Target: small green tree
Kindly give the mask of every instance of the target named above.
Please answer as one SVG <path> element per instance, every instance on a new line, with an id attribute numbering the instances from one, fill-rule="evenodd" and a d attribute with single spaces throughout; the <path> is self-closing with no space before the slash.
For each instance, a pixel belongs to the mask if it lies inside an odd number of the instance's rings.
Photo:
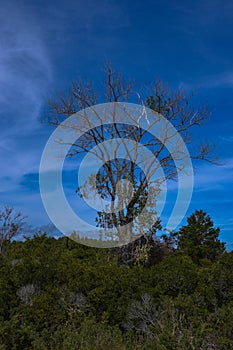
<path id="1" fill-rule="evenodd" d="M 214 262 L 225 250 L 225 243 L 223 243 L 219 240 L 219 236 L 220 228 L 215 228 L 213 222 L 209 216 L 202 210 L 196 210 L 187 220 L 188 224 L 182 227 L 176 235 L 177 241 L 177 248 L 182 251 L 193 259 L 193 261 L 199 263 L 201 259 L 208 259 Z"/>

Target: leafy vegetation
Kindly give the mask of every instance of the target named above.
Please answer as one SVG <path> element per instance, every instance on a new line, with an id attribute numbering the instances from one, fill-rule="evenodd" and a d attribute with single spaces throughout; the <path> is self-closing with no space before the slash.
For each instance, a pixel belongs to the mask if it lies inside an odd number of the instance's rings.
<path id="1" fill-rule="evenodd" d="M 188 218 L 188 224 L 182 227 L 179 232 L 168 237 L 147 241 L 147 260 L 139 257 L 128 265 L 118 265 L 118 249 L 98 249 L 79 244 L 65 237 L 57 239 L 48 236 L 44 233 L 39 233 L 22 241 L 4 241 L 4 250 L 0 256 L 0 350 L 55 349 L 106 350 L 111 346 L 111 350 L 152 349 L 164 350 L 185 349 L 230 349 L 233 345 L 233 252 L 226 252 L 223 244 L 218 239 L 219 229 L 214 227 L 210 217 L 202 211 L 197 211 Z M 140 241 L 136 247 L 142 248 L 144 242 Z"/>

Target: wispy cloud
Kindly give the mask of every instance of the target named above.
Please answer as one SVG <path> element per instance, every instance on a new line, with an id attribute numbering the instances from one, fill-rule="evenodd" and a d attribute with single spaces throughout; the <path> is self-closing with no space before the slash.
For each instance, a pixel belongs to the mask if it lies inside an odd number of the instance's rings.
<path id="1" fill-rule="evenodd" d="M 1 112 L 1 130 L 10 135 L 18 134 L 19 132 L 25 132 L 35 124 L 36 119 L 36 115 L 41 105 L 46 86 L 51 79 L 52 74 L 48 54 L 44 45 L 40 31 L 38 31 L 38 25 L 27 11 L 27 8 L 20 6 L 15 3 L 13 5 L 9 4 L 1 8 L 0 21 L 1 30 L 0 39 L 0 80 L 1 94 L 0 98 Z"/>
<path id="2" fill-rule="evenodd" d="M 37 170 L 40 150 L 39 146 L 39 138 L 42 137 L 44 132 L 39 130 L 39 124 L 37 119 L 39 111 L 41 107 L 46 90 L 52 80 L 52 70 L 48 53 L 43 41 L 42 33 L 38 30 L 39 24 L 27 10 L 27 8 L 15 2 L 10 2 L 1 7 L 0 18 L 0 87 L 1 91 L 0 100 L 0 128 L 1 132 L 0 151 L 0 158 L 1 164 L 0 179 L 1 205 L 17 203 L 21 195 L 18 194 L 19 198 L 16 198 L 20 185 L 21 178 L 25 173 Z"/>
<path id="3" fill-rule="evenodd" d="M 90 43 L 101 41 L 97 37 L 103 30 L 110 35 L 109 31 L 128 26 L 128 17 L 117 3 L 112 0 L 105 0 L 97 5 L 94 0 L 70 1 L 68 5 L 65 1 L 58 1 L 55 7 L 53 1 L 29 2 L 22 0 L 16 2 L 11 0 L 1 6 L 0 19 L 0 86 L 1 90 L 0 103 L 0 128 L 1 132 L 0 145 L 0 160 L 1 164 L 0 179 L 0 205 L 10 204 L 28 210 L 28 203 L 31 203 L 30 207 L 35 209 L 41 207 L 40 197 L 39 193 L 30 193 L 23 182 L 28 179 L 28 174 L 37 173 L 41 155 L 49 134 L 48 130 L 42 128 L 38 122 L 39 113 L 45 98 L 54 81 L 54 63 L 56 55 L 62 55 L 68 46 L 76 49 L 70 55 L 77 54 L 77 47 L 79 47 L 80 57 Z"/>
<path id="4" fill-rule="evenodd" d="M 216 74 L 210 75 L 202 78 L 202 82 L 199 84 L 197 84 L 201 87 L 206 88 L 212 88 L 225 87 L 232 87 L 233 85 L 233 71 L 226 71 L 228 72 L 223 72 Z"/>
<path id="5" fill-rule="evenodd" d="M 232 143 L 233 141 L 233 136 L 219 136 L 219 138 L 223 141 L 227 143 Z"/>
<path id="6" fill-rule="evenodd" d="M 215 188 L 224 189 L 222 188 L 226 189 L 227 186 L 231 187 L 232 183 L 233 165 L 233 158 L 231 158 L 223 161 L 223 165 L 219 166 L 217 166 L 209 164 L 204 165 L 198 168 L 195 175 L 195 188 L 198 190 L 207 190 Z"/>

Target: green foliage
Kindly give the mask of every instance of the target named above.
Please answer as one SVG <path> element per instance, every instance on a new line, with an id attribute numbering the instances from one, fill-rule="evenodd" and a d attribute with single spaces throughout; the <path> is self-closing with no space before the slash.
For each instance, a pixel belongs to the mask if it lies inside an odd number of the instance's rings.
<path id="1" fill-rule="evenodd" d="M 194 262 L 200 263 L 202 259 L 208 259 L 212 261 L 216 261 L 219 256 L 225 251 L 225 244 L 221 242 L 218 238 L 220 230 L 219 228 L 214 228 L 213 222 L 210 217 L 202 210 L 196 210 L 187 220 L 188 224 L 182 227 L 177 234 L 177 239 L 178 249 L 190 256 L 191 256 Z"/>
<path id="2" fill-rule="evenodd" d="M 155 256 L 145 264 L 118 265 L 118 249 L 98 249 L 81 245 L 65 237 L 58 239 L 50 238 L 43 234 L 38 234 L 34 237 L 23 242 L 10 242 L 4 254 L 0 255 L 0 350 L 33 350 L 54 349 L 103 350 L 107 349 L 118 350 L 152 349 L 165 350 L 191 350 L 230 349 L 233 345 L 233 334 L 232 330 L 233 318 L 233 252 L 220 254 L 217 233 L 208 217 L 203 213 L 198 212 L 188 223 L 188 228 L 181 228 L 180 244 L 178 249 L 171 249 L 170 243 L 164 247 L 166 254 L 160 255 L 158 260 Z M 187 249 L 188 233 L 194 238 L 199 232 L 196 227 L 201 230 L 200 246 L 209 245 L 208 257 L 203 258 L 207 249 L 197 249 L 193 254 Z M 149 254 L 157 254 L 151 241 Z M 211 234 L 212 240 L 206 239 L 207 231 Z"/>

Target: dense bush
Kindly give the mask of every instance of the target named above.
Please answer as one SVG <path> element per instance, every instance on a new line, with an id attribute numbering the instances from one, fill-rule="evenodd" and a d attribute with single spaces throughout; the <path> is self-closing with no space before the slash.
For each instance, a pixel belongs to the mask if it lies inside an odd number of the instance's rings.
<path id="1" fill-rule="evenodd" d="M 230 349 L 233 345 L 233 252 L 215 254 L 215 258 L 196 259 L 185 249 L 168 249 L 161 260 L 151 259 L 152 263 L 130 266 L 117 264 L 117 249 L 96 249 L 81 245 L 65 237 L 58 239 L 50 238 L 43 234 L 39 234 L 23 242 L 17 241 L 9 242 L 6 250 L 0 257 L 0 350 L 59 349 L 70 350 L 103 350 L 111 348 L 112 350 L 155 349 L 159 350 Z M 184 234 L 187 239 L 187 229 Z"/>

